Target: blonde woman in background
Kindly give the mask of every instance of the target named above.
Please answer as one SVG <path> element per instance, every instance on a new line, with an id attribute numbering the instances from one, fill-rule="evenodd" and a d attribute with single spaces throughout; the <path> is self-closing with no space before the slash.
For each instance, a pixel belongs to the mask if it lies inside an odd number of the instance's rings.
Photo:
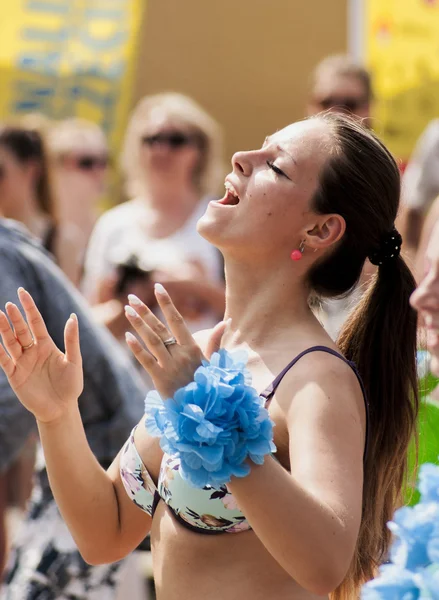
<path id="1" fill-rule="evenodd" d="M 192 99 L 177 93 L 165 93 L 144 98 L 138 103 L 129 122 L 122 152 L 121 163 L 130 200 L 108 211 L 99 219 L 91 239 L 85 263 L 84 293 L 94 305 L 108 300 L 114 309 L 110 328 L 117 337 L 123 336 L 126 329 L 123 308 L 128 292 L 134 292 L 147 302 L 151 301 L 152 279 L 166 282 L 178 306 L 194 330 L 211 325 L 222 315 L 224 308 L 224 296 L 222 278 L 222 261 L 217 250 L 196 232 L 196 223 L 217 191 L 222 177 L 222 136 L 218 124 Z M 129 267 L 131 276 L 122 285 L 120 279 Z M 108 294 L 108 281 L 113 282 L 113 289 Z"/>
<path id="2" fill-rule="evenodd" d="M 58 218 L 61 231 L 61 240 L 56 240 L 58 232 L 52 231 L 57 249 L 56 253 L 59 265 L 73 283 L 77 286 L 81 280 L 86 249 L 94 225 L 98 216 L 98 205 L 105 192 L 109 161 L 107 141 L 104 133 L 98 125 L 88 120 L 77 118 L 69 118 L 56 123 L 48 130 L 47 141 L 53 164 L 54 181 L 57 200 Z"/>

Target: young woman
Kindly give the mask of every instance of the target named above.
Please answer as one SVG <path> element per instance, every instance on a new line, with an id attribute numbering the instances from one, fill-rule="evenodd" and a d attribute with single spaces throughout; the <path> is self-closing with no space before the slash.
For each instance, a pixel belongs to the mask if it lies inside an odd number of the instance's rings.
<path id="1" fill-rule="evenodd" d="M 224 485 L 191 487 L 183 467 L 183 454 L 167 455 L 142 421 L 106 473 L 93 458 L 85 439 L 76 404 L 82 385 L 78 324 L 74 315 L 66 322 L 66 355 L 56 349 L 30 296 L 22 289 L 19 294 L 29 327 L 14 305 L 7 308 L 15 334 L 2 314 L 0 328 L 6 350 L 0 353 L 0 362 L 22 403 L 37 417 L 52 488 L 62 513 L 85 559 L 93 564 L 113 561 L 129 553 L 150 530 L 158 599 L 167 600 L 179 598 L 311 600 L 334 592 L 334 598 L 354 598 L 361 582 L 370 578 L 386 553 L 389 541 L 386 524 L 398 503 L 405 476 L 407 448 L 416 420 L 416 316 L 408 301 L 415 282 L 399 254 L 401 240 L 394 228 L 400 193 L 400 177 L 394 159 L 374 135 L 347 117 L 327 113 L 290 126 L 267 138 L 261 149 L 234 154 L 223 200 L 211 202 L 198 226 L 202 235 L 221 249 L 225 259 L 227 290 L 226 322 L 193 338 L 166 291 L 158 285 L 155 294 L 169 325 L 162 325 L 139 299 L 131 296 L 126 315 L 150 352 L 131 336 L 126 337 L 131 350 L 150 375 L 162 399 L 170 398 L 193 379 L 196 368 L 219 344 L 227 350 L 246 349 L 252 382 L 274 423 L 275 455 L 256 465 L 254 454 L 244 453 L 237 469 L 242 477 L 224 478 Z M 356 284 L 367 256 L 378 266 L 378 274 L 341 336 L 337 348 L 308 308 L 310 295 L 334 296 L 346 293 Z M 203 422 L 203 436 L 216 431 L 212 424 Z M 226 447 L 235 461 L 239 448 Z M 174 432 L 174 443 L 178 443 L 183 432 Z M 158 404 L 148 410 L 157 416 Z M 199 443 L 200 453 L 211 452 Z"/>

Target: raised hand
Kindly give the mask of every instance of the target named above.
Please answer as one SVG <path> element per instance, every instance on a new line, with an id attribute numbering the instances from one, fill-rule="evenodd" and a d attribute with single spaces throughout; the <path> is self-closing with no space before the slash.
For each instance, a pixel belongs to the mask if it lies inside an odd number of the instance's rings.
<path id="1" fill-rule="evenodd" d="M 11 326 L 4 312 L 0 311 L 0 332 L 4 348 L 0 344 L 0 365 L 7 377 L 12 388 L 24 406 L 41 422 L 47 423 L 56 420 L 75 404 L 83 388 L 82 362 L 79 344 L 79 329 L 76 315 L 71 315 L 66 324 L 64 333 L 66 354 L 58 349 L 50 336 L 40 313 L 31 295 L 22 288 L 18 288 L 18 296 L 26 316 L 26 321 L 17 306 L 12 303 L 7 303 L 6 312 L 13 326 Z"/>
<path id="2" fill-rule="evenodd" d="M 194 373 L 205 357 L 187 327 L 183 318 L 174 305 L 168 293 L 159 283 L 155 287 L 157 301 L 168 324 L 168 328 L 154 315 L 148 307 L 135 296 L 129 295 L 130 306 L 125 307 L 126 315 L 130 323 L 139 335 L 146 348 L 130 333 L 126 333 L 126 340 L 131 350 L 139 362 L 150 375 L 157 390 L 163 400 L 172 397 L 177 389 L 186 385 L 193 380 Z M 219 347 L 226 323 L 222 321 L 213 329 L 207 346 L 206 353 L 207 359 Z"/>

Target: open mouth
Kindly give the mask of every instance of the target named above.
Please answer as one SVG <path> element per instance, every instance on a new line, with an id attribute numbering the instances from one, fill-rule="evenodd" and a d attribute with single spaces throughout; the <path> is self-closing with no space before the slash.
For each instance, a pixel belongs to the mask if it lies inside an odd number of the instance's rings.
<path id="1" fill-rule="evenodd" d="M 238 195 L 233 187 L 230 183 L 226 181 L 225 186 L 226 191 L 225 195 L 222 199 L 217 201 L 218 203 L 223 205 L 234 206 L 239 204 L 240 200 Z"/>

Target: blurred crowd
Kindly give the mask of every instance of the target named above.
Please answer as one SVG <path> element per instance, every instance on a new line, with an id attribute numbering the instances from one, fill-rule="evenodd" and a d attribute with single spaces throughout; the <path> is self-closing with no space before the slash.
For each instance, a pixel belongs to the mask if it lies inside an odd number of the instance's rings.
<path id="1" fill-rule="evenodd" d="M 80 313 L 80 326 L 90 334 L 82 339 L 84 362 L 90 357 L 81 407 L 87 436 L 101 464 L 107 465 L 113 453 L 124 442 L 143 409 L 142 400 L 152 384 L 127 353 L 124 336 L 129 326 L 123 311 L 129 294 L 135 294 L 159 315 L 153 292 L 154 283 L 163 282 L 192 331 L 210 327 L 223 317 L 225 302 L 223 265 L 220 253 L 197 233 L 196 223 L 211 199 L 219 196 L 226 169 L 221 125 L 192 99 L 178 93 L 163 93 L 141 99 L 130 116 L 120 156 L 112 156 L 105 134 L 97 124 L 73 116 L 55 123 L 39 113 L 0 125 L 0 225 L 11 253 L 3 252 L 10 270 L 20 273 L 40 303 L 52 336 L 62 344 L 62 330 L 70 312 Z M 88 598 L 146 598 L 147 589 L 141 583 L 134 592 L 135 580 L 143 577 L 137 563 L 94 568 L 82 562 L 61 521 L 45 478 L 44 461 L 39 451 L 33 421 L 15 413 L 3 381 L 0 385 L 0 568 L 5 574 L 0 598 L 19 600 L 34 589 L 34 598 L 72 598 L 79 581 L 97 592 Z M 404 239 L 404 250 L 417 277 L 422 276 L 429 237 L 439 216 L 439 119 L 429 124 L 403 174 L 403 206 L 398 227 Z M 346 55 L 325 57 L 311 76 L 305 116 L 328 110 L 351 112 L 373 129 L 371 113 L 374 100 L 372 80 L 367 70 Z M 315 305 L 315 310 L 334 338 L 376 268 L 368 264 L 359 286 L 347 297 Z M 14 281 L 2 276 L 0 280 L 0 303 L 15 294 Z M 117 172 L 123 182 L 117 198 L 110 194 L 109 182 Z M 43 595 L 44 586 L 60 589 L 59 595 Z M 119 591 L 129 584 L 129 594 Z M 19 521 L 7 517 L 18 513 Z"/>

